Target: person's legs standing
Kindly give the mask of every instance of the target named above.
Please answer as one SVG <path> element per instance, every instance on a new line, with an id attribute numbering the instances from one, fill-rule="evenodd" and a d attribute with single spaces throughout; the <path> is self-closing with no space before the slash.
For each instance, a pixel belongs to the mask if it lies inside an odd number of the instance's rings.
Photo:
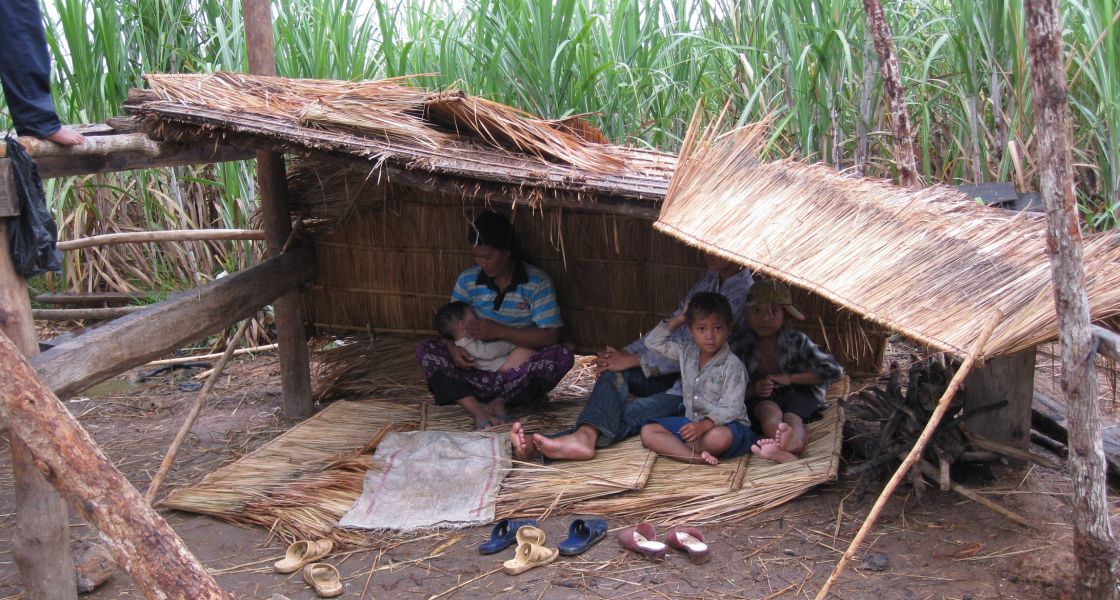
<path id="1" fill-rule="evenodd" d="M 50 58 L 41 16 L 37 0 L 4 0 L 0 5 L 0 22 L 5 23 L 5 49 L 0 54 L 0 75 L 5 96 L 17 133 L 43 138 L 50 136 L 60 129 L 61 124 L 55 110 L 50 88 Z"/>

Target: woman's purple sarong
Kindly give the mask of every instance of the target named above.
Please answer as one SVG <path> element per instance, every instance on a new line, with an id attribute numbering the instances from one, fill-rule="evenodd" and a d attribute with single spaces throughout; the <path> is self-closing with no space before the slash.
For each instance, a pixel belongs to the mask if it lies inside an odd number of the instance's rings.
<path id="1" fill-rule="evenodd" d="M 432 339 L 421 342 L 417 347 L 416 356 L 425 374 L 430 389 L 437 405 L 452 404 L 465 397 L 472 396 L 481 402 L 489 402 L 499 397 L 507 399 L 507 405 L 530 404 L 544 401 L 548 392 L 554 388 L 574 364 L 574 355 L 570 349 L 562 345 L 553 345 L 538 350 L 524 363 L 518 367 L 505 372 L 491 372 L 478 369 L 460 370 L 454 364 L 443 340 Z"/>

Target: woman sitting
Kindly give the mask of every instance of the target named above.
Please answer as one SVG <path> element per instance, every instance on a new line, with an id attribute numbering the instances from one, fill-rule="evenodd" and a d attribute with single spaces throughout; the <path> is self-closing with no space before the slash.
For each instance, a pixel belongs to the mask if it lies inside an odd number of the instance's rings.
<path id="1" fill-rule="evenodd" d="M 478 430 L 511 421 L 506 407 L 545 401 L 547 394 L 573 366 L 573 352 L 559 343 L 562 321 L 553 283 L 546 273 L 523 260 L 513 228 L 506 218 L 496 212 L 485 212 L 476 217 L 468 231 L 468 239 L 476 265 L 460 273 L 452 293 L 452 300 L 467 303 L 479 317 L 467 323 L 466 335 L 478 340 L 504 340 L 535 351 L 527 361 L 513 369 L 495 372 L 477 369 L 473 356 L 450 340 L 427 340 L 418 345 L 417 356 L 437 405 L 457 403 L 470 413 Z"/>

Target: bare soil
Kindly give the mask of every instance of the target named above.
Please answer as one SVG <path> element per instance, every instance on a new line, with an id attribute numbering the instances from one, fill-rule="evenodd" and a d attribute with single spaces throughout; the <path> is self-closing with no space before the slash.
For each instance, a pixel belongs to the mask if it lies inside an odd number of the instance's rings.
<path id="1" fill-rule="evenodd" d="M 741 523 L 705 526 L 714 558 L 698 567 L 679 554 L 657 564 L 622 550 L 612 535 L 585 554 L 513 577 L 497 570 L 513 549 L 491 556 L 479 556 L 476 547 L 489 536 L 489 528 L 434 532 L 377 549 L 336 554 L 329 559 L 345 576 L 344 598 L 485 597 L 554 598 L 814 598 L 876 499 L 870 495 L 860 500 L 853 496 L 856 482 L 842 474 L 839 482 L 821 487 L 785 505 Z M 954 477 L 1037 525 L 1029 530 L 955 494 L 927 488 L 920 502 L 909 487 L 900 488 L 833 591 L 836 598 L 1068 598 L 1074 592 L 1069 471 L 996 463 L 989 472 L 959 473 Z M 294 424 L 280 416 L 278 368 L 274 355 L 235 360 L 215 390 L 165 485 L 165 490 L 197 481 L 208 472 L 253 450 Z M 195 380 L 177 372 L 139 385 L 130 385 L 125 377 L 98 387 L 96 399 L 76 398 L 66 404 L 137 488 L 145 488 L 196 395 L 179 384 Z M 243 528 L 194 514 L 163 510 L 164 516 L 223 587 L 239 598 L 271 598 L 275 592 L 296 600 L 316 597 L 297 575 L 277 575 L 268 567 L 283 555 L 283 545 L 264 530 Z M 0 441 L 0 539 L 10 540 L 14 523 L 12 481 L 6 438 Z M 8 543 L 0 547 L 0 600 L 23 597 Z M 140 597 L 123 571 L 87 598 L 100 599 Z M 96 532 L 76 515 L 71 517 L 75 550 L 97 540 Z M 541 523 L 552 544 L 564 537 L 569 518 L 553 517 Z M 1120 530 L 1120 497 L 1109 496 L 1114 531 Z M 871 563 L 886 558 L 883 570 L 873 570 Z M 630 525 L 607 517 L 614 527 Z"/>

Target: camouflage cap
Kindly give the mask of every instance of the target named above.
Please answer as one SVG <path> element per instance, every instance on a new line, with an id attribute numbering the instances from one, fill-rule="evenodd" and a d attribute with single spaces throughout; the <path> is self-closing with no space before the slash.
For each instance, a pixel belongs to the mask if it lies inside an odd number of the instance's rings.
<path id="1" fill-rule="evenodd" d="M 789 287 L 775 280 L 759 280 L 752 285 L 748 294 L 747 306 L 764 305 L 775 305 L 780 306 L 789 314 L 796 319 L 805 320 L 805 315 L 792 304 L 792 297 Z"/>

